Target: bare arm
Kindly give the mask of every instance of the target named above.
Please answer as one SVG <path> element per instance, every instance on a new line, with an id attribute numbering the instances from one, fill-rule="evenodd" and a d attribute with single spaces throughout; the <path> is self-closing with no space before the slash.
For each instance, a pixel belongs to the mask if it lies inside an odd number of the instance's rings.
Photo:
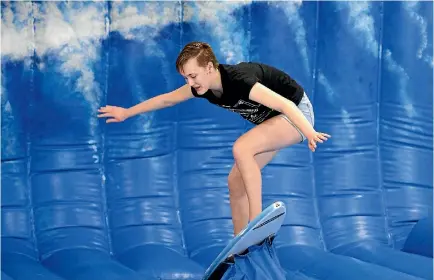
<path id="1" fill-rule="evenodd" d="M 294 123 L 306 137 L 309 141 L 309 146 L 313 152 L 316 147 L 316 142 L 324 143 L 322 141 L 327 139 L 330 135 L 323 133 L 319 133 L 315 131 L 315 130 L 302 113 L 293 102 L 279 95 L 275 92 L 260 83 L 256 83 L 252 88 L 249 97 L 251 100 L 255 101 L 284 114 Z"/>
<path id="2" fill-rule="evenodd" d="M 129 118 L 142 113 L 153 111 L 167 107 L 169 107 L 194 97 L 188 84 L 187 84 L 179 88 L 168 93 L 162 94 L 149 99 L 127 109 L 121 107 L 108 105 L 100 108 L 98 111 L 99 113 L 98 118 L 107 118 L 106 123 L 121 122 Z"/>
<path id="3" fill-rule="evenodd" d="M 250 99 L 282 113 L 286 115 L 301 131 L 306 137 L 307 137 L 315 133 L 314 129 L 294 103 L 288 100 L 271 90 L 259 83 L 256 83 L 252 89 L 250 95 Z"/>
<path id="4" fill-rule="evenodd" d="M 143 113 L 153 111 L 164 108 L 173 106 L 179 103 L 187 100 L 194 97 L 188 84 L 187 84 L 175 90 L 168 93 L 162 94 L 149 99 L 127 109 L 127 117 L 131 117 Z"/>

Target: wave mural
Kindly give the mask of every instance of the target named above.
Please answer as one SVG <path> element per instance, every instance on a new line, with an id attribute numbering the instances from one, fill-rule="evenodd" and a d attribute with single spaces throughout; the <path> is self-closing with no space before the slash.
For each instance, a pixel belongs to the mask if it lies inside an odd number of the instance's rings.
<path id="1" fill-rule="evenodd" d="M 288 214 L 275 243 L 280 264 L 291 279 L 432 279 L 432 251 L 422 244 L 432 243 L 433 167 L 433 81 L 432 2 L 416 1 L 407 2 L 239 1 L 58 1 L 54 2 L 2 1 L 2 72 L 1 95 L 2 117 L 2 279 L 200 279 L 207 267 L 233 236 L 226 177 L 233 163 L 232 143 L 252 126 L 238 116 L 197 99 L 172 107 L 140 115 L 121 123 L 108 124 L 97 118 L 98 108 L 107 104 L 128 107 L 181 86 L 185 82 L 176 71 L 175 60 L 182 47 L 190 41 L 206 41 L 213 47 L 220 62 L 260 61 L 284 69 L 302 85 L 314 105 L 316 130 L 331 134 L 332 138 L 312 154 L 305 142 L 281 151 L 263 171 L 264 206 L 280 199 L 288 206 Z"/>

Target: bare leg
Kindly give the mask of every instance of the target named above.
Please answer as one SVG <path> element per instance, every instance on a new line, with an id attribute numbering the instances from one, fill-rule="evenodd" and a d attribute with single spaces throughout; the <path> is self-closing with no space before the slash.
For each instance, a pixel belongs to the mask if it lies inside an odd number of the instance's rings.
<path id="1" fill-rule="evenodd" d="M 300 142 L 301 136 L 294 126 L 282 117 L 277 116 L 253 128 L 238 139 L 235 143 L 233 149 L 234 158 L 244 184 L 249 206 L 249 222 L 262 212 L 262 186 L 261 167 L 255 159 L 255 155 L 261 154 L 265 152 L 274 151 L 281 149 Z M 240 218 L 236 215 L 235 220 L 241 219 L 237 223 L 237 227 L 244 225 L 245 218 Z"/>
<path id="2" fill-rule="evenodd" d="M 228 177 L 228 182 L 230 197 L 230 204 L 232 213 L 232 217 L 234 229 L 234 235 L 237 235 L 247 224 L 249 220 L 249 204 L 247 194 L 241 174 L 237 167 L 236 163 L 235 163 Z M 255 160 L 260 169 L 261 169 L 272 160 L 277 151 L 271 151 L 255 155 Z"/>

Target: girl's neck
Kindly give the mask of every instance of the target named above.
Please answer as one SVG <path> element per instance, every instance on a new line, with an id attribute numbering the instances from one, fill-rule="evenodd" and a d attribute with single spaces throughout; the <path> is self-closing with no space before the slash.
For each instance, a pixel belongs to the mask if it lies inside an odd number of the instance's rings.
<path id="1" fill-rule="evenodd" d="M 218 67 L 213 74 L 212 81 L 210 88 L 211 90 L 219 92 L 223 92 L 223 90 L 221 78 L 221 74 L 219 70 L 218 71 Z"/>

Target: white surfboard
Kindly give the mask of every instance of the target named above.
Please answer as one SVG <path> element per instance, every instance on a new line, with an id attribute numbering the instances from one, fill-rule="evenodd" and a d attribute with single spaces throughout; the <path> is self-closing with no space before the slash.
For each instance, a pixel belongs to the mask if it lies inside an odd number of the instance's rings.
<path id="1" fill-rule="evenodd" d="M 222 264 L 231 256 L 242 253 L 252 246 L 260 243 L 266 239 L 275 235 L 280 229 L 286 215 L 286 208 L 284 202 L 279 201 L 270 205 L 264 210 L 252 221 L 233 239 L 227 245 L 208 268 L 205 273 L 203 280 L 218 279 L 216 276 L 217 273 L 222 273 Z"/>

